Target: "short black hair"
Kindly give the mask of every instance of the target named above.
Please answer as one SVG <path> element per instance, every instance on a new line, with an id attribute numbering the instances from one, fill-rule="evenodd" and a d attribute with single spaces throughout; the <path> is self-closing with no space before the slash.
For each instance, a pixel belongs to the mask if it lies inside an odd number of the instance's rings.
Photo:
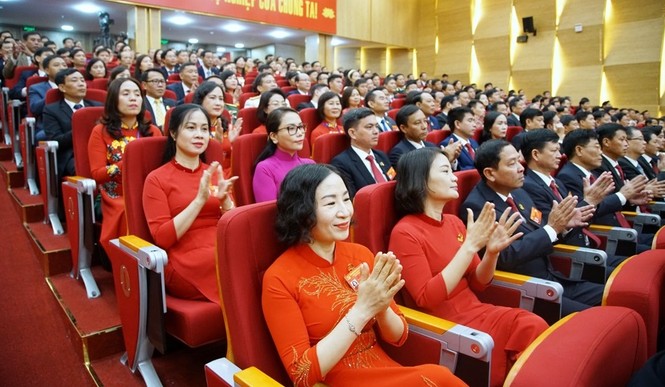
<path id="1" fill-rule="evenodd" d="M 565 136 L 562 144 L 562 148 L 563 152 L 567 157 L 569 161 L 572 160 L 577 146 L 581 146 L 583 147 L 589 144 L 590 141 L 594 139 L 598 139 L 598 136 L 595 131 L 591 130 L 583 129 L 578 129 L 571 131 Z"/>
<path id="2" fill-rule="evenodd" d="M 523 128 L 526 128 L 526 121 L 528 120 L 532 120 L 536 117 L 541 116 L 543 116 L 543 112 L 540 110 L 532 108 L 526 108 L 520 115 L 520 123 Z"/>
<path id="3" fill-rule="evenodd" d="M 568 114 L 564 114 L 566 115 L 562 115 L 560 118 L 562 125 L 567 126 L 573 121 L 576 120 L 575 116 Z"/>
<path id="4" fill-rule="evenodd" d="M 355 128 L 360 121 L 365 118 L 369 116 L 374 115 L 374 113 L 371 109 L 364 107 L 353 109 L 344 114 L 342 119 L 345 132 L 348 133 L 351 128 Z"/>
<path id="5" fill-rule="evenodd" d="M 500 161 L 500 155 L 503 149 L 508 146 L 512 146 L 508 141 L 499 139 L 492 139 L 494 140 L 489 140 L 481 144 L 476 151 L 475 166 L 483 181 L 487 180 L 484 174 L 484 170 L 487 168 L 497 169 Z"/>
<path id="6" fill-rule="evenodd" d="M 192 62 L 185 62 L 180 66 L 179 73 L 182 73 L 187 67 L 192 66 L 196 67 L 196 64 Z"/>
<path id="7" fill-rule="evenodd" d="M 588 116 L 588 115 L 592 115 L 592 113 L 587 111 L 581 110 L 581 109 L 576 112 L 575 117 L 578 121 L 578 122 L 581 121 L 585 120 Z"/>
<path id="8" fill-rule="evenodd" d="M 532 151 L 535 150 L 542 151 L 547 144 L 548 143 L 558 143 L 559 138 L 555 131 L 548 129 L 537 129 L 524 133 L 522 140 L 521 151 L 525 161 L 530 162 L 532 158 Z"/>
<path id="9" fill-rule="evenodd" d="M 396 184 L 394 194 L 396 211 L 399 217 L 411 214 L 419 214 L 424 212 L 424 202 L 427 196 L 428 190 L 428 182 L 430 170 L 432 164 L 437 155 L 447 156 L 441 148 L 426 147 L 403 154 L 398 161 L 397 166 Z"/>
<path id="10" fill-rule="evenodd" d="M 615 123 L 608 123 L 600 125 L 595 131 L 598 135 L 598 139 L 600 143 L 602 149 L 602 143 L 604 139 L 613 139 L 616 135 L 617 131 L 627 131 L 621 124 Z"/>
<path id="11" fill-rule="evenodd" d="M 441 100 L 440 105 L 441 109 L 445 109 L 446 105 L 451 104 L 453 104 L 457 96 L 453 95 L 447 95 L 449 96 L 444 96 Z"/>
<path id="12" fill-rule="evenodd" d="M 455 128 L 455 122 L 457 121 L 462 122 L 467 113 L 473 115 L 472 110 L 468 107 L 459 107 L 451 109 L 448 113 L 448 118 L 447 122 L 450 129 L 454 134 Z"/>
<path id="13" fill-rule="evenodd" d="M 67 77 L 74 73 L 78 72 L 80 73 L 78 69 L 74 68 L 67 68 L 62 70 L 61 70 L 57 73 L 55 78 L 54 81 L 56 85 L 58 85 L 65 84 L 66 78 Z"/>
<path id="14" fill-rule="evenodd" d="M 308 243 L 312 241 L 311 231 L 316 225 L 316 190 L 323 180 L 334 173 L 341 177 L 340 172 L 333 166 L 326 164 L 305 164 L 297 167 L 288 172 L 281 184 L 277 202 L 277 214 L 275 228 L 279 239 L 289 247 L 300 243 Z"/>
<path id="15" fill-rule="evenodd" d="M 272 75 L 274 74 L 265 72 L 267 73 L 260 72 L 257 76 L 252 84 L 252 89 L 253 91 L 258 93 L 258 87 L 262 85 L 263 79 L 269 76 L 274 76 Z"/>
<path id="16" fill-rule="evenodd" d="M 264 111 L 267 108 L 271 98 L 275 95 L 281 95 L 286 101 L 287 97 L 286 94 L 279 88 L 273 88 L 263 93 L 260 98 L 256 113 L 257 120 L 262 124 L 265 124 L 267 119 L 268 114 Z"/>
<path id="17" fill-rule="evenodd" d="M 142 72 L 141 77 L 141 81 L 143 82 L 147 82 L 149 78 L 149 74 L 152 73 L 158 74 L 161 75 L 162 79 L 164 79 L 164 75 L 159 69 L 155 68 L 151 68 Z"/>
<path id="18" fill-rule="evenodd" d="M 403 125 L 407 125 L 409 117 L 419 111 L 421 111 L 419 107 L 415 105 L 404 105 L 398 112 L 395 119 L 397 127 L 399 128 Z"/>

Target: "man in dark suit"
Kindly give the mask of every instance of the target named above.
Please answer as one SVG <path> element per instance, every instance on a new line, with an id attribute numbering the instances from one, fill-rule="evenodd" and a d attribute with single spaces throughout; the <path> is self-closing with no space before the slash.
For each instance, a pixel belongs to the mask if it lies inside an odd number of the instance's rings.
<path id="1" fill-rule="evenodd" d="M 288 95 L 296 94 L 303 95 L 308 95 L 311 87 L 311 81 L 309 77 L 306 73 L 298 72 L 295 76 L 295 85 L 296 89 L 288 93 Z"/>
<path id="2" fill-rule="evenodd" d="M 537 129 L 545 128 L 545 124 L 544 115 L 542 111 L 538 109 L 530 108 L 525 108 L 520 115 L 520 126 L 525 129 L 512 138 L 511 142 L 514 147 L 519 151 L 521 150 L 522 139 L 529 131 Z"/>
<path id="3" fill-rule="evenodd" d="M 474 116 L 470 108 L 466 107 L 458 107 L 448 111 L 448 125 L 452 132 L 452 134 L 441 142 L 438 146 L 449 146 L 452 142 L 458 144 L 459 148 L 459 155 L 455 161 L 451 161 L 452 168 L 457 171 L 473 169 L 476 151 L 478 147 L 478 143 L 472 138 L 475 130 L 475 121 Z"/>
<path id="4" fill-rule="evenodd" d="M 631 180 L 640 175 L 644 175 L 647 179 L 652 180 L 647 185 L 647 189 L 653 192 L 654 197 L 658 198 L 662 198 L 665 193 L 665 182 L 658 182 L 654 180 L 657 176 L 651 164 L 642 157 L 646 151 L 646 142 L 643 132 L 637 129 L 630 127 L 626 127 L 625 130 L 627 134 L 628 145 L 625 156 L 618 158 L 619 164 L 623 170 L 625 179 Z"/>
<path id="5" fill-rule="evenodd" d="M 24 70 L 20 75 L 19 81 L 16 84 L 9 92 L 9 97 L 12 99 L 17 99 L 24 100 L 27 96 L 27 90 L 26 86 L 28 78 L 33 76 L 46 77 L 47 75 L 41 66 L 44 59 L 55 54 L 55 52 L 49 48 L 45 47 L 38 50 L 33 57 L 33 65 L 37 66 L 37 70 Z"/>
<path id="6" fill-rule="evenodd" d="M 542 213 L 536 209 L 528 194 L 521 189 L 524 179 L 524 170 L 519 161 L 519 153 L 511 144 L 503 140 L 491 140 L 482 144 L 478 149 L 476 156 L 476 167 L 482 179 L 469 195 L 460 209 L 460 215 L 465 217 L 469 208 L 477 218 L 486 202 L 494 203 L 497 220 L 508 207 L 520 213 L 522 221 L 517 231 L 525 234 L 501 252 L 497 266 L 500 269 L 559 282 L 565 288 L 562 303 L 562 314 L 566 315 L 599 304 L 602 300 L 603 286 L 585 281 L 570 281 L 552 269 L 548 263 L 548 256 L 553 250 L 553 244 L 570 225 L 576 212 L 577 198 L 572 196 L 567 197 L 553 207 L 546 222 L 542 219 Z"/>
<path id="7" fill-rule="evenodd" d="M 393 168 L 396 168 L 398 162 L 403 153 L 407 153 L 413 150 L 425 147 L 436 147 L 436 145 L 430 142 L 424 141 L 427 134 L 427 124 L 425 115 L 416 105 L 405 105 L 398 112 L 396 118 L 396 122 L 401 134 L 401 141 L 396 144 L 390 151 L 389 158 Z M 379 93 L 373 91 L 370 95 Z"/>
<path id="8" fill-rule="evenodd" d="M 329 90 L 328 86 L 323 84 L 313 84 L 310 89 L 311 100 L 307 102 L 302 102 L 297 105 L 297 110 L 299 111 L 308 108 L 318 108 L 318 100 L 321 95 Z"/>
<path id="9" fill-rule="evenodd" d="M 367 185 L 391 180 L 395 174 L 387 155 L 381 151 L 372 149 L 378 142 L 379 131 L 374 113 L 369 108 L 358 108 L 350 111 L 344 117 L 344 128 L 347 135 L 350 139 L 350 147 L 335 157 L 330 163 L 335 166 L 341 171 L 346 182 L 350 197 L 353 198 L 358 190 Z"/>
<path id="10" fill-rule="evenodd" d="M 163 98 L 166 87 L 165 80 L 162 71 L 155 69 L 149 69 L 142 73 L 142 86 L 145 91 L 145 97 L 143 100 L 146 110 L 150 112 L 152 118 L 152 122 L 161 129 L 164 124 L 164 120 L 168 109 L 175 107 L 176 101 L 172 99 Z"/>
<path id="11" fill-rule="evenodd" d="M 520 120 L 520 116 L 522 112 L 526 107 L 526 105 L 523 99 L 518 97 L 515 97 L 509 101 L 509 106 L 511 113 L 507 118 L 507 122 L 508 126 L 521 126 Z"/>
<path id="12" fill-rule="evenodd" d="M 184 99 L 187 93 L 195 91 L 195 90 L 198 85 L 198 77 L 199 77 L 197 68 L 195 64 L 191 62 L 183 64 L 180 68 L 180 77 L 181 81 L 168 85 L 166 88 L 176 93 L 177 99 L 177 105 L 184 103 Z"/>
<path id="13" fill-rule="evenodd" d="M 164 76 L 164 80 L 168 79 L 168 76 L 174 74 L 178 74 L 180 65 L 178 63 L 178 58 L 175 49 L 169 48 L 162 52 L 160 57 L 162 65 L 159 69 Z"/>
<path id="14" fill-rule="evenodd" d="M 44 128 L 47 140 L 58 142 L 57 156 L 58 162 L 58 174 L 59 178 L 75 175 L 74 159 L 72 143 L 72 116 L 74 111 L 84 107 L 97 106 L 101 106 L 101 103 L 84 99 L 86 92 L 86 83 L 82 74 L 77 70 L 73 68 L 68 68 L 59 72 L 55 78 L 55 82 L 64 96 L 62 100 L 48 105 L 44 108 L 43 117 Z"/>
<path id="15" fill-rule="evenodd" d="M 57 87 L 55 82 L 55 78 L 58 72 L 67 68 L 65 60 L 60 57 L 52 55 L 44 59 L 43 64 L 44 69 L 48 77 L 47 81 L 34 84 L 29 87 L 28 94 L 29 105 L 31 114 L 36 118 L 35 138 L 38 142 L 46 138 L 44 133 L 42 115 L 45 104 L 46 93 L 50 90 Z"/>
<path id="16" fill-rule="evenodd" d="M 645 151 L 643 155 L 641 156 L 639 161 L 645 170 L 650 169 L 653 173 L 650 178 L 656 177 L 660 180 L 665 180 L 665 168 L 661 168 L 662 161 L 659 154 L 661 143 L 659 136 L 662 131 L 662 127 L 658 126 L 649 126 L 642 129 L 643 136 L 646 142 Z"/>
<path id="17" fill-rule="evenodd" d="M 219 69 L 214 66 L 215 54 L 210 51 L 203 51 L 201 56 L 202 60 L 202 65 L 198 69 L 198 73 L 204 80 L 213 75 L 219 75 Z"/>
<path id="18" fill-rule="evenodd" d="M 441 111 L 436 117 L 436 118 L 439 123 L 440 128 L 444 128 L 448 123 L 448 112 L 452 109 L 459 106 L 458 97 L 453 95 L 454 96 L 445 96 L 442 98 L 440 103 Z"/>
<path id="19" fill-rule="evenodd" d="M 384 91 L 384 87 L 378 87 L 368 92 L 365 98 L 365 106 L 371 109 L 375 114 L 380 132 L 386 132 L 399 129 L 396 124 L 387 114 L 390 109 L 390 102 Z"/>
<path id="20" fill-rule="evenodd" d="M 405 104 L 414 104 L 423 111 L 426 117 L 428 131 L 436 130 L 441 129 L 441 125 L 437 119 L 434 115 L 437 110 L 437 106 L 433 96 L 428 92 L 412 91 L 407 94 L 407 96 L 405 100 Z"/>

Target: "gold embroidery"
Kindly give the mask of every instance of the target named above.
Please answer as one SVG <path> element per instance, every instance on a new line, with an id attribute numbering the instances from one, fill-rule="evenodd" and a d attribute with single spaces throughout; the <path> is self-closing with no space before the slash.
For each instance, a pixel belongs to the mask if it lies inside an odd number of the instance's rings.
<path id="1" fill-rule="evenodd" d="M 379 360 L 379 356 L 372 350 L 376 344 L 376 338 L 373 330 L 369 330 L 369 331 L 360 335 L 354 342 L 351 348 L 343 358 L 344 366 L 351 368 L 371 368 L 375 366 L 374 361 Z"/>
<path id="2" fill-rule="evenodd" d="M 427 387 L 437 387 L 438 385 L 434 382 L 425 376 L 423 375 L 421 375 L 421 377 L 423 380 L 423 381 Z"/>
<path id="3" fill-rule="evenodd" d="M 308 278 L 303 278 L 298 282 L 299 290 L 310 296 L 320 297 L 321 293 L 327 296 L 334 296 L 335 300 L 331 307 L 331 311 L 341 306 L 339 313 L 341 315 L 346 312 L 356 300 L 356 294 L 349 288 L 343 285 L 337 275 L 334 266 L 331 273 L 325 273 L 320 271 L 318 275 Z M 314 289 L 306 289 L 306 287 Z"/>
<path id="4" fill-rule="evenodd" d="M 294 386 L 307 385 L 307 381 L 310 370 L 312 364 L 307 355 L 308 349 L 304 352 L 299 359 L 295 347 L 292 347 L 293 356 L 293 360 L 291 366 L 292 373 L 294 376 Z"/>

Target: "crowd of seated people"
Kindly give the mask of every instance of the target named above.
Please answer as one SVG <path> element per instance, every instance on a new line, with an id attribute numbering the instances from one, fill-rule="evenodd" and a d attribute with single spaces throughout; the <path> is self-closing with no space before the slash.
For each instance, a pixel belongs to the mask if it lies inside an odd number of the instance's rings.
<path id="1" fill-rule="evenodd" d="M 250 180 L 256 203 L 277 199 L 280 236 L 291 247 L 266 274 L 263 285 L 265 317 L 287 371 L 295 381 L 331 381 L 368 376 L 408 382 L 421 375 L 449 383 L 460 382 L 438 367 L 398 368 L 377 345 L 369 349 L 379 360 L 366 375 L 353 370 L 345 353 L 375 339 L 373 326 L 387 344 L 401 344 L 406 332 L 399 308 L 390 300 L 399 288 L 418 309 L 488 332 L 495 339 L 491 383 L 499 386 L 514 360 L 547 327 L 543 320 L 528 312 L 482 304 L 471 291 L 486 287 L 496 268 L 558 282 L 564 287 L 563 315 L 601 304 L 604 285 L 568 277 L 549 264 L 547 256 L 557 243 L 602 249 L 602 242 L 589 229 L 589 224 L 632 227 L 621 211 L 649 212 L 648 202 L 665 198 L 665 134 L 662 129 L 665 121 L 633 109 L 616 109 L 608 102 L 594 108 L 586 97 L 573 108 L 570 97 L 550 95 L 549 91 L 528 100 L 522 90 L 507 92 L 488 83 L 482 89 L 456 80 L 399 74 L 379 74 L 351 69 L 328 70 L 318 62 L 297 64 L 293 59 L 274 56 L 254 60 L 240 56 L 232 60 L 204 50 L 156 50 L 138 55 L 126 44 L 94 48 L 89 55 L 70 38 L 60 50 L 44 43 L 38 33 L 26 33 L 21 41 L 0 32 L 3 79 L 16 79 L 10 97 L 29 100 L 30 110 L 44 129 L 44 138 L 58 142 L 58 178 L 74 175 L 71 124 L 74 111 L 99 104 L 84 96 L 102 78 L 108 94 L 100 122 L 93 130 L 88 146 L 92 176 L 100 187 L 102 215 L 101 245 L 127 233 L 122 196 L 122 158 L 126 143 L 146 137 L 168 136 L 163 165 L 147 178 L 144 193 L 144 211 L 156 244 L 168 251 L 166 290 L 177 297 L 219 302 L 214 266 L 215 225 L 221 214 L 235 208 L 231 188 L 237 178 Z M 397 180 L 396 202 L 402 217 L 389 239 L 393 254 L 372 255 L 363 247 L 346 243 L 354 196 L 363 186 Z M 364 284 L 343 304 L 310 310 L 294 301 L 301 296 L 313 297 L 317 269 L 351 265 L 360 265 Z M 234 142 L 240 135 L 242 120 L 236 112 L 253 106 L 259 126 L 248 131 L 267 135 L 264 149 L 254 161 L 251 176 L 230 177 Z M 335 168 L 317 165 L 303 150 L 330 133 L 345 133 L 350 143 L 329 161 Z M 481 180 L 466 198 L 458 198 L 455 173 L 476 170 Z M 222 144 L 225 159 L 207 165 L 202 156 L 212 140 Z M 322 122 L 318 127 L 307 127 L 299 111 L 315 107 Z M 459 217 L 441 214 L 446 203 L 458 199 L 464 202 Z M 640 232 L 636 252 L 650 249 L 653 233 Z M 64 98 L 50 104 L 44 103 L 47 90 L 57 88 Z M 607 275 L 627 257 L 608 256 Z M 387 267 L 379 274 L 388 285 L 363 279 L 379 277 L 378 267 Z M 396 134 L 387 148 L 379 148 L 381 139 Z M 45 81 L 25 87 L 32 76 L 46 77 Z M 310 99 L 290 106 L 291 95 Z M 18 75 L 13 70 L 20 66 L 37 66 Z M 432 143 L 427 136 L 436 131 L 444 135 Z M 311 323 L 321 324 L 316 333 L 305 329 Z M 284 320 L 284 310 L 302 308 Z"/>

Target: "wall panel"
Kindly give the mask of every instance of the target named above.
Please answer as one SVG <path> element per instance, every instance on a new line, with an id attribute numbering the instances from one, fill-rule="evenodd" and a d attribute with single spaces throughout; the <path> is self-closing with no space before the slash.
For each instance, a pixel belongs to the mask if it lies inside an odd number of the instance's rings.
<path id="1" fill-rule="evenodd" d="M 591 66 L 582 66 L 567 68 L 562 74 L 562 81 L 557 94 L 564 96 L 570 96 L 574 105 L 583 97 L 588 97 L 592 102 L 592 104 L 597 104 L 600 95 L 602 76 L 602 66 L 597 65 Z"/>
<path id="2" fill-rule="evenodd" d="M 658 83 L 653 82 L 654 79 L 658 79 L 660 68 L 660 63 L 655 62 L 653 63 L 644 63 L 608 66 L 605 67 L 605 72 L 607 79 L 610 98 L 613 106 L 628 107 L 632 107 L 641 110 L 647 109 L 655 112 L 658 106 L 659 96 Z"/>
<path id="3" fill-rule="evenodd" d="M 663 18 L 613 24 L 612 27 L 605 30 L 605 46 L 607 51 L 607 55 L 605 59 L 605 64 L 610 65 L 650 62 L 655 62 L 660 61 L 660 52 L 662 43 L 662 39 L 656 38 L 663 35 Z"/>
<path id="4" fill-rule="evenodd" d="M 524 89 L 529 100 L 534 96 L 541 93 L 545 90 L 551 90 L 551 69 L 538 69 L 536 70 L 517 70 L 512 72 L 512 83 L 515 90 Z"/>

